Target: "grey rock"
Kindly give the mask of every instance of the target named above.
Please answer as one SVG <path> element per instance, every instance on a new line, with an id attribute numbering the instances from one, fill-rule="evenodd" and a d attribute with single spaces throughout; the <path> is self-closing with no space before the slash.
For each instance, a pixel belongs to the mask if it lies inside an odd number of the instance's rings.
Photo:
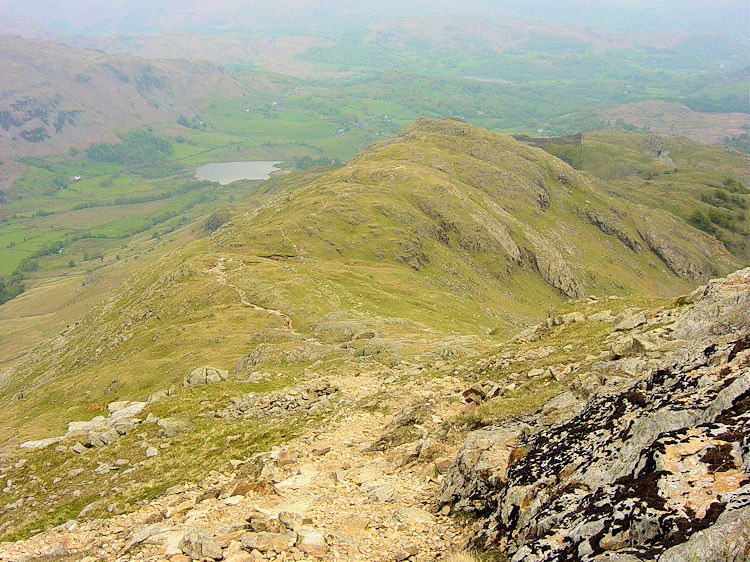
<path id="1" fill-rule="evenodd" d="M 57 437 L 53 438 L 49 438 L 40 440 L 32 441 L 28 441 L 21 443 L 19 447 L 22 449 L 42 449 L 59 442 L 64 438 L 62 437 Z"/>
<path id="2" fill-rule="evenodd" d="M 678 320 L 672 334 L 674 338 L 685 340 L 703 340 L 712 336 L 734 335 L 738 337 L 744 337 L 750 334 L 750 279 L 750 268 L 746 268 L 730 275 L 723 279 L 712 280 L 705 286 L 696 291 L 697 300 L 690 310 L 683 314 Z"/>
<path id="3" fill-rule="evenodd" d="M 207 558 L 211 558 L 217 560 L 223 558 L 222 550 L 212 535 L 204 530 L 192 528 L 189 528 L 184 531 L 183 535 L 178 544 L 178 545 L 186 555 L 192 558 L 201 560 Z"/>
<path id="4" fill-rule="evenodd" d="M 157 421 L 157 426 L 161 428 L 160 436 L 167 438 L 172 438 L 182 433 L 194 430 L 194 426 L 187 416 L 182 418 L 162 418 Z"/>
<path id="5" fill-rule="evenodd" d="M 297 532 L 297 540 L 295 544 L 301 551 L 309 555 L 319 558 L 325 556 L 328 551 L 328 546 L 326 543 L 325 536 L 323 532 L 308 526 L 301 526 Z"/>
<path id="6" fill-rule="evenodd" d="M 565 560 L 630 562 L 657 558 L 662 562 L 704 560 L 748 560 L 750 492 L 747 476 L 750 465 L 750 438 L 746 411 L 750 385 L 750 348 L 746 321 L 750 291 L 750 269 L 709 285 L 679 319 L 681 345 L 661 351 L 667 355 L 653 363 L 648 345 L 628 343 L 633 357 L 596 364 L 600 389 L 583 405 L 572 395 L 554 397 L 542 410 L 542 416 L 563 413 L 552 425 L 540 425 L 538 415 L 469 433 L 441 487 L 440 502 L 452 504 L 454 512 L 473 512 L 481 516 L 473 544 L 482 548 L 502 547 L 512 562 L 536 562 Z M 632 329 L 672 314 L 629 314 L 620 319 L 621 326 Z M 621 362 L 634 360 L 632 378 L 612 375 L 626 368 Z"/>
<path id="7" fill-rule="evenodd" d="M 396 487 L 392 483 L 385 481 L 373 481 L 363 483 L 361 487 L 362 489 L 371 500 L 383 503 L 388 502 L 392 502 L 398 499 L 399 493 Z"/>
<path id="8" fill-rule="evenodd" d="M 557 289 L 567 296 L 573 298 L 582 298 L 586 293 L 585 288 L 579 279 L 573 275 L 566 261 L 559 252 L 545 239 L 531 232 L 526 232 L 527 236 L 532 243 L 535 261 L 538 270 L 545 282 Z"/>
<path id="9" fill-rule="evenodd" d="M 459 451 L 457 458 L 442 484 L 439 496 L 440 503 L 453 503 L 456 510 L 470 511 L 486 509 L 491 500 L 491 491 L 494 484 L 504 482 L 507 478 L 507 472 L 510 464 L 512 451 L 528 433 L 532 431 L 532 424 L 520 422 L 513 422 L 494 427 L 481 429 L 470 433 Z"/>
<path id="10" fill-rule="evenodd" d="M 243 549 L 250 551 L 256 549 L 261 552 L 265 552 L 272 551 L 278 553 L 286 552 L 294 546 L 297 540 L 297 536 L 295 532 L 287 531 L 282 533 L 261 532 L 253 533 L 245 533 L 240 540 Z"/>
<path id="11" fill-rule="evenodd" d="M 192 386 L 210 384 L 224 381 L 228 379 L 228 371 L 207 366 L 203 366 L 192 370 L 185 377 L 181 386 Z"/>
<path id="12" fill-rule="evenodd" d="M 139 413 L 147 406 L 147 402 L 140 402 L 121 401 L 108 404 L 108 410 L 110 414 L 110 420 L 114 420 L 134 417 Z"/>
<path id="13" fill-rule="evenodd" d="M 697 560 L 704 562 L 744 562 L 750 559 L 750 506 L 723 513 L 714 525 L 706 529 L 693 534 L 688 541 L 668 549 L 659 556 L 659 562 L 693 562 Z"/>
<path id="14" fill-rule="evenodd" d="M 156 535 L 167 532 L 170 528 L 166 523 L 153 523 L 155 524 L 144 525 L 137 527 L 135 532 L 125 545 L 123 550 L 127 552 L 135 546 L 144 542 Z"/>
<path id="15" fill-rule="evenodd" d="M 585 213 L 586 218 L 594 225 L 607 235 L 611 235 L 616 237 L 629 248 L 635 252 L 640 252 L 644 249 L 641 244 L 631 236 L 626 233 L 623 223 L 613 213 L 606 213 L 587 210 Z"/>
<path id="16" fill-rule="evenodd" d="M 566 314 L 561 317 L 563 324 L 582 322 L 586 320 L 585 315 L 579 312 L 571 312 L 573 313 Z"/>
<path id="17" fill-rule="evenodd" d="M 59 557 L 65 557 L 69 555 L 68 551 L 61 543 L 57 543 L 52 546 L 47 555 L 54 558 Z"/>
<path id="18" fill-rule="evenodd" d="M 414 507 L 408 507 L 397 510 L 390 518 L 389 523 L 397 525 L 415 525 L 424 526 L 435 522 L 435 517 L 430 513 L 422 509 Z"/>
<path id="19" fill-rule="evenodd" d="M 570 391 L 564 391 L 547 401 L 542 408 L 542 417 L 545 423 L 551 423 L 574 417 L 580 410 L 583 406 L 584 402 L 578 398 Z"/>
<path id="20" fill-rule="evenodd" d="M 287 511 L 283 511 L 278 514 L 278 520 L 288 529 L 292 531 L 296 531 L 304 523 L 304 518 L 301 514 Z"/>

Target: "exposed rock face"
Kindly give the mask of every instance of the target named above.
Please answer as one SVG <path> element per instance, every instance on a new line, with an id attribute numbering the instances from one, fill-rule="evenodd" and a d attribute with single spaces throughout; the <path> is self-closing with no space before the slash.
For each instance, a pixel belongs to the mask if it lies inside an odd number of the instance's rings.
<path id="1" fill-rule="evenodd" d="M 722 253 L 726 254 L 726 250 L 721 244 L 715 245 L 708 243 L 702 246 L 692 244 L 697 233 L 687 231 L 672 217 L 668 213 L 653 211 L 650 219 L 642 221 L 638 228 L 639 233 L 648 246 L 667 266 L 674 273 L 681 278 L 704 282 L 711 276 L 717 273 L 715 261 Z"/>
<path id="2" fill-rule="evenodd" d="M 607 215 L 593 211 L 588 211 L 584 214 L 590 222 L 606 234 L 615 236 L 628 247 L 635 252 L 640 252 L 644 249 L 639 242 L 627 234 L 624 229 L 621 222 L 614 215 Z"/>
<path id="3" fill-rule="evenodd" d="M 540 237 L 535 235 L 528 236 L 532 241 L 537 269 L 544 280 L 565 295 L 572 298 L 580 298 L 585 294 L 585 290 L 583 286 L 571 272 L 566 261 L 558 251 L 546 241 Z"/>
<path id="4" fill-rule="evenodd" d="M 730 275 L 725 279 L 713 280 L 703 287 L 691 294 L 689 298 L 696 301 L 692 309 L 682 316 L 674 332 L 675 337 L 681 339 L 704 339 L 713 336 L 729 335 L 748 336 L 750 331 L 750 267 Z"/>
<path id="5" fill-rule="evenodd" d="M 444 483 L 440 501 L 454 504 L 454 511 L 474 512 L 484 519 L 475 539 L 480 547 L 505 550 L 513 561 L 618 560 L 747 560 L 750 555 L 750 372 L 750 322 L 750 268 L 713 282 L 695 294 L 695 304 L 676 321 L 672 335 L 677 348 L 665 356 L 657 367 L 623 388 L 601 390 L 575 415 L 548 427 L 539 415 L 470 433 Z"/>

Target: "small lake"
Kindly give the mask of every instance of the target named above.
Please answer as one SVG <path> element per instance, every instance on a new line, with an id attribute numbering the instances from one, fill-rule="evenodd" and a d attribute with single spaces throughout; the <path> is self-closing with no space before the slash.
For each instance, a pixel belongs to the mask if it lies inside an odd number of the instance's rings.
<path id="1" fill-rule="evenodd" d="M 269 179 L 271 172 L 279 169 L 277 165 L 282 162 L 266 161 L 243 161 L 237 162 L 211 163 L 198 167 L 196 171 L 195 177 L 200 180 L 204 180 L 216 182 L 225 185 L 238 180 L 260 180 Z"/>

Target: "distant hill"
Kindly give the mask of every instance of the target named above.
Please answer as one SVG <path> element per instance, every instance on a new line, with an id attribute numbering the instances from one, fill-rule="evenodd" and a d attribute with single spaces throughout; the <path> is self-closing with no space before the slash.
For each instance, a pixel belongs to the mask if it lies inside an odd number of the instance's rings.
<path id="1" fill-rule="evenodd" d="M 598 111 L 601 117 L 611 122 L 615 122 L 619 119 L 628 124 L 649 129 L 658 135 L 675 136 L 683 135 L 700 142 L 719 144 L 725 142 L 726 138 L 747 134 L 750 130 L 750 114 L 737 112 L 731 113 L 716 113 L 695 111 L 680 103 L 653 100 L 612 106 Z"/>
<path id="2" fill-rule="evenodd" d="M 641 207 L 660 208 L 717 237 L 743 262 L 750 261 L 750 190 L 746 187 L 750 182 L 750 172 L 747 155 L 729 148 L 705 145 L 684 137 L 668 138 L 622 131 L 601 131 L 585 134 L 583 140 L 583 169 L 606 182 L 608 191 Z"/>
<path id="3" fill-rule="evenodd" d="M 116 139 L 112 131 L 118 128 L 131 128 L 142 124 L 166 120 L 174 121 L 180 113 L 191 113 L 210 95 L 236 96 L 255 85 L 250 80 L 241 85 L 215 64 L 204 62 L 149 60 L 133 57 L 111 56 L 95 51 L 78 49 L 55 43 L 24 39 L 12 36 L 0 36 L 0 75 L 4 76 L 0 89 L 0 158 L 50 154 L 74 147 L 85 147 L 95 141 Z"/>

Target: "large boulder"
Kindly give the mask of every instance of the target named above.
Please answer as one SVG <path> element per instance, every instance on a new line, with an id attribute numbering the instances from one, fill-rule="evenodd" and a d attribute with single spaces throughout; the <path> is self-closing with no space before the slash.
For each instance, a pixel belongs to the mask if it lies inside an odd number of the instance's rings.
<path id="1" fill-rule="evenodd" d="M 228 379 L 228 372 L 225 370 L 215 368 L 207 366 L 203 366 L 194 369 L 186 375 L 181 386 L 194 386 L 215 383 L 224 381 Z"/>
<path id="2" fill-rule="evenodd" d="M 692 308 L 680 317 L 675 327 L 673 334 L 675 338 L 686 340 L 700 340 L 715 336 L 729 335 L 746 336 L 750 335 L 750 268 L 746 268 L 730 275 L 723 279 L 713 280 L 690 295 L 689 299 L 696 301 Z"/>

